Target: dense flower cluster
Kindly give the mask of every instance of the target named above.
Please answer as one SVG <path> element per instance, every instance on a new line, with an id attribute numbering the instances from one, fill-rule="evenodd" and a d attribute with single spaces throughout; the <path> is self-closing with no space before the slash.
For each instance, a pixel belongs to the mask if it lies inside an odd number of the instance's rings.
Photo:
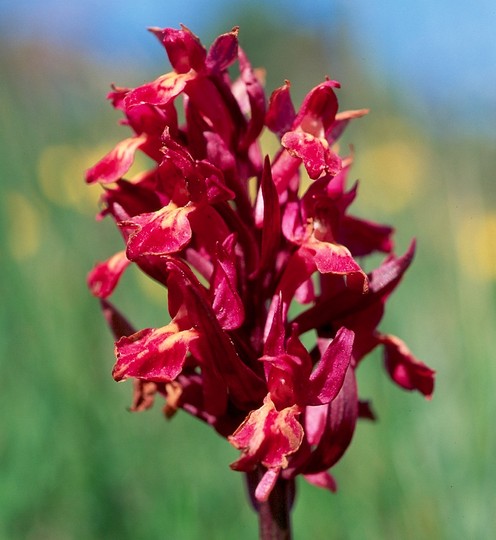
<path id="1" fill-rule="evenodd" d="M 413 257 L 414 245 L 402 257 L 393 254 L 392 228 L 356 218 L 347 212 L 357 193 L 357 186 L 346 187 L 352 157 L 339 157 L 334 144 L 350 120 L 366 114 L 365 110 L 338 112 L 335 81 L 326 80 L 311 90 L 296 113 L 291 100 L 289 81 L 273 92 L 267 105 L 261 82 L 238 43 L 237 28 L 217 38 L 208 51 L 188 28 L 152 30 L 167 51 L 173 71 L 135 89 L 114 88 L 109 96 L 115 108 L 122 111 L 133 133 L 87 172 L 87 181 L 104 185 L 102 216 L 111 215 L 122 233 L 126 248 L 95 267 L 88 277 L 92 293 L 101 299 L 104 311 L 116 337 L 114 379 L 135 379 L 133 410 L 148 409 L 157 393 L 164 395 L 168 417 L 180 408 L 206 422 L 242 452 L 232 469 L 249 472 L 260 467 L 264 473 L 254 495 L 265 501 L 279 476 L 290 479 L 300 474 L 316 485 L 336 489 L 329 471 L 350 444 L 358 416 L 373 417 L 370 407 L 358 398 L 355 372 L 362 358 L 378 345 L 384 347 L 386 371 L 399 386 L 431 396 L 435 373 L 415 358 L 400 339 L 377 331 L 389 295 L 398 284 Z M 162 327 L 136 331 L 108 300 L 126 267 L 132 263 L 167 288 L 170 322 Z M 130 179 L 125 179 L 138 149 L 154 161 L 152 168 Z M 265 127 L 277 136 L 281 144 L 274 156 L 263 157 L 259 138 Z M 384 263 L 367 274 L 356 260 L 375 252 L 385 253 Z M 307 351 L 300 337 L 313 331 L 314 345 Z M 233 81 L 228 68 L 238 61 L 240 74 Z"/>

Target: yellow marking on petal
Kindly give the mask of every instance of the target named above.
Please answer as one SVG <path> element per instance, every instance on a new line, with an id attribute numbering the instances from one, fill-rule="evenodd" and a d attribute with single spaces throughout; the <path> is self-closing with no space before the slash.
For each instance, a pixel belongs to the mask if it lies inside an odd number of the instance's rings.
<path id="1" fill-rule="evenodd" d="M 169 91 L 175 88 L 176 86 L 185 84 L 188 80 L 196 78 L 196 71 L 191 68 L 188 72 L 184 73 L 177 73 L 173 71 L 167 73 L 157 78 L 155 82 L 159 84 L 160 88 Z"/>
<path id="2" fill-rule="evenodd" d="M 107 266 L 110 271 L 114 271 L 118 268 L 125 257 L 125 251 L 119 251 L 111 257 L 108 261 Z"/>
<path id="3" fill-rule="evenodd" d="M 41 244 L 41 217 L 39 212 L 32 203 L 23 194 L 13 191 L 6 193 L 4 200 L 4 211 L 7 217 L 8 225 L 8 231 L 7 242 L 10 253 L 14 260 L 21 262 L 34 256 L 39 251 Z"/>
<path id="4" fill-rule="evenodd" d="M 163 327 L 155 329 L 147 335 L 143 341 L 143 346 L 136 356 L 136 359 L 140 359 L 145 357 L 149 354 L 148 347 L 149 344 L 155 342 L 163 336 L 163 340 L 157 347 L 158 352 L 163 352 L 169 348 L 170 344 L 169 337 L 179 331 L 178 324 L 172 322 L 167 325 Z"/>
<path id="5" fill-rule="evenodd" d="M 192 328 L 191 330 L 187 330 L 179 331 L 172 333 L 163 340 L 158 346 L 158 352 L 166 352 L 177 343 L 185 340 L 189 343 L 190 340 L 194 339 L 198 336 L 198 332 Z M 174 324 L 174 326 L 178 326 Z"/>
<path id="6" fill-rule="evenodd" d="M 296 404 L 285 408 L 280 411 L 277 410 L 269 394 L 264 399 L 263 404 L 259 409 L 251 411 L 242 423 L 231 436 L 228 437 L 228 441 L 236 448 L 242 452 L 242 456 L 238 461 L 231 464 L 232 468 L 236 469 L 236 465 L 239 461 L 243 461 L 245 457 L 250 457 L 255 456 L 267 439 L 267 428 L 269 428 L 271 433 L 276 436 L 280 433 L 289 443 L 290 449 L 281 456 L 280 468 L 284 469 L 288 467 L 288 456 L 296 452 L 301 444 L 303 437 L 303 429 L 294 416 L 300 414 L 300 409 Z M 262 461 L 262 465 L 269 466 L 267 462 Z"/>

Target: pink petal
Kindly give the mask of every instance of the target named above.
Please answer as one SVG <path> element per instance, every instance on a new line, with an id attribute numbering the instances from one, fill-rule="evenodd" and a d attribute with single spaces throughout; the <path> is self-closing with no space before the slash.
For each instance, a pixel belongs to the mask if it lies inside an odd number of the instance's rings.
<path id="1" fill-rule="evenodd" d="M 170 258 L 167 263 L 169 270 L 171 283 L 179 288 L 183 296 L 189 318 L 191 322 L 208 340 L 203 341 L 198 345 L 201 349 L 201 356 L 204 362 L 210 365 L 221 376 L 229 390 L 230 396 L 233 403 L 241 408 L 253 408 L 253 404 L 262 399 L 266 389 L 261 378 L 246 364 L 240 358 L 228 334 L 223 331 L 214 312 L 207 294 L 189 267 L 181 261 L 175 258 Z"/>
<path id="2" fill-rule="evenodd" d="M 86 171 L 86 181 L 89 183 L 101 182 L 102 183 L 109 183 L 117 181 L 127 173 L 133 164 L 136 150 L 142 146 L 147 141 L 147 134 L 142 135 L 125 139 L 116 145 L 114 149 L 110 152 L 95 165 Z"/>
<path id="3" fill-rule="evenodd" d="M 281 241 L 281 231 L 280 208 L 278 195 L 272 178 L 269 158 L 266 156 L 262 175 L 261 188 L 263 199 L 264 214 L 262 232 L 262 245 L 261 250 L 260 271 L 273 262 L 274 256 L 278 249 Z"/>
<path id="4" fill-rule="evenodd" d="M 125 98 L 124 103 L 127 110 L 134 106 L 145 104 L 164 106 L 169 104 L 185 89 L 187 84 L 195 78 L 197 74 L 188 71 L 187 73 L 179 73 L 171 72 L 159 77 L 154 81 L 143 85 L 129 92 Z"/>
<path id="5" fill-rule="evenodd" d="M 125 270 L 130 263 L 130 261 L 126 256 L 125 251 L 120 251 L 104 262 L 97 264 L 89 274 L 87 279 L 89 288 L 93 295 L 99 298 L 106 298 L 111 295 L 119 280 Z"/>
<path id="6" fill-rule="evenodd" d="M 338 461 L 350 444 L 355 429 L 358 412 L 358 404 L 355 374 L 353 369 L 348 369 L 346 374 L 344 383 L 340 391 L 334 400 L 327 405 L 328 409 L 325 428 L 318 444 L 307 463 L 302 470 L 302 474 L 312 474 L 324 471 L 328 469 Z"/>
<path id="7" fill-rule="evenodd" d="M 109 301 L 102 299 L 101 304 L 103 314 L 116 340 L 124 336 L 128 336 L 136 332 L 133 327 L 128 321 Z"/>
<path id="8" fill-rule="evenodd" d="M 381 305 L 398 284 L 411 263 L 415 252 L 415 242 L 412 242 L 407 252 L 401 257 L 390 256 L 381 266 L 372 272 L 369 277 L 369 292 L 365 295 L 359 290 L 351 290 L 346 288 L 340 283 L 338 289 L 332 289 L 320 297 L 314 306 L 305 311 L 294 320 L 302 334 L 312 328 L 328 324 L 332 321 L 347 319 L 349 327 L 353 329 L 355 325 L 351 323 L 360 313 L 376 303 Z M 358 329 L 356 337 L 360 337 L 361 333 Z"/>
<path id="9" fill-rule="evenodd" d="M 111 214 L 116 221 L 122 221 L 136 215 L 151 212 L 157 210 L 163 206 L 158 193 L 157 194 L 152 186 L 156 178 L 155 171 L 137 183 L 132 183 L 125 180 L 119 180 L 112 186 L 105 186 L 105 191 L 102 197 L 102 201 L 106 207 L 102 215 Z"/>
<path id="10" fill-rule="evenodd" d="M 310 382 L 307 395 L 307 405 L 320 405 L 328 403 L 334 399 L 340 391 L 350 364 L 354 338 L 354 332 L 350 331 L 343 327 L 337 333 L 335 337 L 324 353 L 310 377 Z"/>
<path id="11" fill-rule="evenodd" d="M 301 163 L 301 159 L 297 157 L 293 157 L 284 147 L 272 162 L 272 174 L 274 182 L 277 188 L 278 193 L 280 196 L 285 193 L 291 183 L 295 178 L 299 181 L 299 170 Z"/>
<path id="12" fill-rule="evenodd" d="M 231 146 L 234 134 L 240 127 L 234 123 L 232 113 L 230 107 L 232 105 L 223 95 L 213 79 L 207 78 L 200 78 L 190 82 L 185 90 L 191 101 L 190 106 L 196 108 L 198 112 L 210 128 L 210 130 L 218 133 L 224 142 L 229 146 Z M 243 116 L 239 119 L 243 122 Z"/>
<path id="13" fill-rule="evenodd" d="M 280 411 L 276 410 L 269 396 L 264 399 L 264 404 L 257 410 L 251 412 L 245 420 L 228 439 L 231 444 L 242 451 L 242 456 L 235 462 L 231 464 L 231 469 L 248 471 L 253 469 L 259 463 L 270 469 L 283 469 L 288 467 L 288 456 L 297 451 L 303 439 L 303 428 L 296 418 L 300 410 L 295 406 L 286 408 Z"/>
<path id="14" fill-rule="evenodd" d="M 281 226 L 284 237 L 291 242 L 297 244 L 302 244 L 306 231 L 306 223 L 302 218 L 302 214 L 301 203 L 297 196 L 295 195 L 288 194 L 288 200 L 284 207 Z"/>
<path id="15" fill-rule="evenodd" d="M 223 244 L 217 246 L 217 256 L 214 263 L 214 269 L 211 282 L 211 291 L 213 296 L 212 307 L 222 328 L 228 330 L 232 330 L 240 327 L 244 320 L 244 307 L 241 299 L 237 291 L 237 283 L 236 260 L 234 250 L 234 235 L 230 235 Z"/>
<path id="16" fill-rule="evenodd" d="M 174 380 L 180 373 L 187 355 L 193 342 L 197 340 L 200 335 L 196 329 L 180 330 L 175 322 L 169 324 L 159 329 L 144 329 L 128 337 L 122 337 L 116 344 L 116 355 L 117 361 L 113 369 L 113 377 L 117 381 L 132 377 L 149 381 L 160 382 L 168 382 Z"/>
<path id="17" fill-rule="evenodd" d="M 209 72 L 220 72 L 226 69 L 237 59 L 238 53 L 238 27 L 235 27 L 231 32 L 220 35 L 211 46 L 206 57 L 205 66 Z"/>
<path id="18" fill-rule="evenodd" d="M 206 149 L 208 161 L 223 171 L 232 171 L 236 169 L 236 158 L 229 148 L 228 144 L 216 133 L 211 131 L 204 131 L 202 135 L 206 143 Z M 225 189 L 228 189 L 226 185 Z"/>
<path id="19" fill-rule="evenodd" d="M 302 131 L 289 131 L 282 138 L 281 143 L 293 157 L 301 159 L 311 179 L 316 179 L 325 173 L 334 176 L 340 171 L 342 167 L 340 157 L 329 148 L 327 141 Z"/>
<path id="20" fill-rule="evenodd" d="M 312 302 L 316 299 L 314 284 L 311 278 L 303 282 L 296 290 L 294 294 L 295 300 L 301 304 L 307 304 Z"/>
<path id="21" fill-rule="evenodd" d="M 310 474 L 305 474 L 304 477 L 308 482 L 318 487 L 322 488 L 327 489 L 332 492 L 337 492 L 337 485 L 335 479 L 326 471 L 318 473 Z"/>
<path id="22" fill-rule="evenodd" d="M 274 487 L 279 476 L 280 469 L 279 468 L 275 469 L 271 469 L 267 470 L 260 481 L 255 490 L 255 497 L 259 502 L 263 502 L 267 501 Z"/>
<path id="23" fill-rule="evenodd" d="M 347 246 L 350 251 L 356 257 L 364 256 L 377 251 L 385 253 L 390 253 L 393 248 L 393 242 L 391 237 L 394 231 L 392 227 L 387 226 L 349 216 L 345 216 L 338 239 L 339 242 Z"/>
<path id="24" fill-rule="evenodd" d="M 266 116 L 265 123 L 269 129 L 280 137 L 282 137 L 287 131 L 291 130 L 292 125 L 296 116 L 293 104 L 290 95 L 290 84 L 287 80 L 284 85 L 273 92 L 270 98 L 268 110 Z"/>
<path id="25" fill-rule="evenodd" d="M 300 250 L 303 257 L 312 259 L 318 271 L 323 274 L 329 273 L 347 276 L 347 280 L 350 287 L 365 292 L 368 290 L 368 282 L 366 274 L 355 261 L 347 248 L 341 245 L 329 242 L 320 241 L 312 237 L 310 240 L 301 246 Z"/>
<path id="26" fill-rule="evenodd" d="M 170 28 L 161 29 L 153 27 L 149 30 L 159 39 L 166 49 L 171 64 L 176 73 L 185 73 L 193 69 L 199 72 L 204 66 L 205 62 L 206 52 L 198 37 L 194 34 L 186 27 L 182 26 L 181 30 Z"/>
<path id="27" fill-rule="evenodd" d="M 287 316 L 289 305 L 293 298 L 295 292 L 299 287 L 303 283 L 315 272 L 316 268 L 313 252 L 305 251 L 300 248 L 292 254 L 286 265 L 279 283 L 276 290 L 277 294 L 281 294 L 283 318 Z"/>
<path id="28" fill-rule="evenodd" d="M 160 210 L 150 213 L 138 215 L 120 224 L 123 229 L 131 230 L 127 247 L 127 255 L 129 259 L 133 260 L 142 255 L 160 255 L 174 253 L 184 248 L 190 241 L 192 234 L 190 223 L 188 219 L 188 214 L 195 210 L 195 206 L 177 207 L 171 203 Z"/>
<path id="29" fill-rule="evenodd" d="M 304 421 L 305 438 L 311 446 L 317 445 L 320 441 L 325 430 L 328 411 L 328 404 L 315 406 L 307 406 L 305 409 L 305 423 Z"/>
<path id="30" fill-rule="evenodd" d="M 303 102 L 293 124 L 293 129 L 300 127 L 305 131 L 319 137 L 324 137 L 327 133 L 334 122 L 338 108 L 338 101 L 333 88 L 339 88 L 339 84 L 337 81 L 327 80 L 314 88 L 308 93 Z"/>
<path id="31" fill-rule="evenodd" d="M 400 257 L 391 256 L 378 268 L 371 272 L 369 281 L 370 285 L 370 290 L 372 294 L 380 294 L 385 296 L 391 293 L 394 288 L 398 285 L 401 279 L 413 260 L 415 252 L 416 245 L 415 241 L 412 241 L 407 251 Z"/>
<path id="32" fill-rule="evenodd" d="M 242 150 L 249 148 L 251 144 L 255 141 L 260 134 L 264 126 L 265 114 L 266 107 L 265 104 L 265 95 L 263 87 L 254 72 L 250 63 L 243 50 L 240 47 L 238 52 L 240 69 L 240 76 L 245 86 L 250 106 L 251 115 L 244 134 L 239 143 L 239 149 Z"/>
<path id="33" fill-rule="evenodd" d="M 423 363 L 414 357 L 404 342 L 395 336 L 387 335 L 381 335 L 379 339 L 384 346 L 385 358 L 385 366 L 393 381 L 406 390 L 416 390 L 422 393 L 429 399 L 431 398 L 434 388 L 435 371 L 431 369 Z"/>
<path id="34" fill-rule="evenodd" d="M 226 203 L 216 205 L 217 216 L 220 216 L 220 219 L 228 229 L 228 233 L 224 237 L 224 238 L 229 234 L 229 230 L 236 233 L 239 246 L 241 247 L 243 253 L 246 266 L 245 271 L 246 275 L 251 276 L 255 273 L 259 263 L 259 244 L 250 223 L 248 223 L 234 210 L 232 206 Z M 210 226 L 207 231 L 212 228 Z"/>
<path id="35" fill-rule="evenodd" d="M 281 294 L 273 297 L 267 317 L 264 335 L 264 355 L 273 356 L 278 356 L 284 353 L 285 329 L 282 308 L 282 301 Z"/>

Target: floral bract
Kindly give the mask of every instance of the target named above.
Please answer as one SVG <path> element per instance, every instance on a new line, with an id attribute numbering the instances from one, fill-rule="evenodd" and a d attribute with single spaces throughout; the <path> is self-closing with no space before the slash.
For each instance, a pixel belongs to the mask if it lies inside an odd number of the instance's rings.
<path id="1" fill-rule="evenodd" d="M 414 244 L 400 257 L 393 253 L 392 228 L 357 218 L 347 212 L 357 193 L 357 186 L 346 186 L 352 158 L 339 156 L 334 144 L 350 120 L 365 115 L 365 110 L 338 112 L 337 81 L 326 80 L 311 90 L 296 113 L 291 100 L 289 81 L 273 92 L 267 103 L 261 82 L 238 43 L 237 29 L 218 37 L 207 52 L 195 35 L 185 29 L 151 29 L 167 52 L 174 71 L 135 89 L 114 88 L 109 96 L 115 108 L 121 110 L 132 134 L 87 172 L 87 181 L 104 185 L 102 216 L 111 215 L 122 233 L 126 248 L 95 267 L 88 277 L 92 293 L 101 299 L 104 312 L 117 340 L 114 379 L 135 379 L 133 410 L 150 408 L 157 393 L 165 397 L 168 418 L 180 408 L 206 422 L 242 452 L 231 468 L 249 473 L 258 467 L 265 471 L 254 495 L 261 501 L 266 500 L 278 477 L 290 479 L 300 474 L 313 484 L 335 490 L 335 484 L 328 472 L 349 446 L 358 416 L 374 417 L 366 402 L 359 401 L 355 373 L 363 357 L 378 345 L 384 348 L 385 370 L 397 385 L 431 397 L 435 373 L 412 355 L 401 339 L 377 331 L 387 300 L 413 259 Z M 135 330 L 108 300 L 128 265 L 136 264 L 143 272 L 167 288 L 170 320 L 161 327 Z M 135 177 L 126 178 L 137 151 L 145 153 L 155 164 Z M 281 142 L 275 155 L 263 156 L 259 138 L 266 128 Z M 357 260 L 375 252 L 384 252 L 384 263 L 367 274 Z M 311 330 L 316 338 L 308 351 L 300 337 Z M 233 79 L 228 68 L 237 62 L 239 75 Z"/>

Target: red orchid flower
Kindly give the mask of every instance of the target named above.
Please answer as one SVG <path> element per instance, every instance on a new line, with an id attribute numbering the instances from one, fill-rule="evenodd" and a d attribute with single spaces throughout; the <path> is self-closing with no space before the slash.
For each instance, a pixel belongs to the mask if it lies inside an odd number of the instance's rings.
<path id="1" fill-rule="evenodd" d="M 358 417 L 374 417 L 368 405 L 359 399 L 355 372 L 364 356 L 377 346 L 384 347 L 386 372 L 397 385 L 430 397 L 434 386 L 434 372 L 413 356 L 401 339 L 378 331 L 387 300 L 413 259 L 414 243 L 402 257 L 393 254 L 393 228 L 354 217 L 348 211 L 357 194 L 357 186 L 346 188 L 352 157 L 340 157 L 334 144 L 350 120 L 365 115 L 367 110 L 338 112 L 337 81 L 326 80 L 310 91 L 297 112 L 291 101 L 289 81 L 273 92 L 267 106 L 263 86 L 238 43 L 238 28 L 218 37 L 208 52 L 189 29 L 151 29 L 167 51 L 173 71 L 135 89 L 116 88 L 108 95 L 114 107 L 120 110 L 132 133 L 86 173 L 87 181 L 104 185 L 102 216 L 112 216 L 124 239 L 124 249 L 96 266 L 87 279 L 92 293 L 101 299 L 104 313 L 116 337 L 114 379 L 136 381 L 132 410 L 149 409 L 157 392 L 165 398 L 168 418 L 181 409 L 206 422 L 242 452 L 231 468 L 249 473 L 262 470 L 254 494 L 258 502 L 267 500 L 279 477 L 290 481 L 300 474 L 315 485 L 335 490 L 336 484 L 328 472 L 349 446 Z M 164 316 L 164 327 L 135 330 L 108 300 L 130 263 L 168 289 L 169 323 Z M 280 147 L 274 156 L 264 156 L 259 141 L 263 129 L 270 129 L 280 139 Z M 127 177 L 137 151 L 150 157 L 154 166 L 133 178 Z M 357 260 L 377 252 L 385 254 L 384 263 L 367 274 Z M 309 331 L 315 332 L 316 342 L 308 351 L 299 337 Z M 228 69 L 237 61 L 239 76 L 233 81 Z M 309 185 L 302 186 L 302 170 L 312 179 Z M 294 302 L 301 304 L 295 316 Z"/>

